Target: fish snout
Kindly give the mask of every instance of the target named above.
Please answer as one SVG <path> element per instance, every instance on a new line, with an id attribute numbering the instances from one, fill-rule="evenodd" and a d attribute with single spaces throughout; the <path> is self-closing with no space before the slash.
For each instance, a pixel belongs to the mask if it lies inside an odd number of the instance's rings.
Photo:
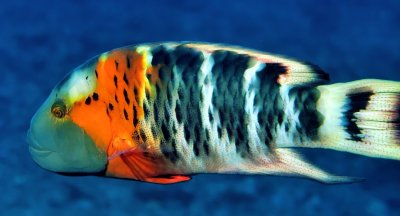
<path id="1" fill-rule="evenodd" d="M 29 151 L 31 155 L 34 159 L 37 157 L 44 157 L 48 156 L 51 152 L 51 151 L 40 145 L 33 133 L 32 130 L 32 128 L 29 128 L 27 134 L 26 140 L 29 146 Z M 36 159 L 35 161 L 37 162 Z"/>

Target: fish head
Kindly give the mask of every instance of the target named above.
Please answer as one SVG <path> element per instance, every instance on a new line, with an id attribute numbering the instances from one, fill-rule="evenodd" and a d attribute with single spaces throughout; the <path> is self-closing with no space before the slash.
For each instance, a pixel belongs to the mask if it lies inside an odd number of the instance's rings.
<path id="1" fill-rule="evenodd" d="M 106 168 L 107 160 L 105 152 L 97 146 L 94 139 L 81 126 L 77 124 L 72 115 L 76 106 L 80 104 L 84 104 L 86 99 L 92 95 L 96 87 L 96 81 L 95 62 L 91 61 L 79 67 L 73 71 L 58 84 L 52 91 L 48 98 L 41 106 L 31 120 L 31 124 L 27 134 L 27 141 L 29 145 L 29 151 L 34 161 L 41 167 L 55 172 L 66 173 L 95 173 L 100 172 Z"/>

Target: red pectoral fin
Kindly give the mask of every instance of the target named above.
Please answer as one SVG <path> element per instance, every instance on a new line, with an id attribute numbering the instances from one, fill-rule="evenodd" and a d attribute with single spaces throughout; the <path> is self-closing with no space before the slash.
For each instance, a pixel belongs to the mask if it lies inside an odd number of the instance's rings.
<path id="1" fill-rule="evenodd" d="M 178 175 L 170 175 L 172 176 L 168 176 L 156 177 L 146 178 L 145 181 L 148 182 L 160 184 L 171 184 L 188 181 L 192 179 L 191 178 L 190 176 Z"/>
<path id="2" fill-rule="evenodd" d="M 139 148 L 133 148 L 128 145 L 122 140 L 118 140 L 113 147 L 109 149 L 108 156 L 108 165 L 106 175 L 119 178 L 125 178 L 154 183 L 163 184 L 169 184 L 181 182 L 190 180 L 190 176 L 178 175 L 165 175 L 167 170 L 168 170 L 166 161 L 161 157 L 153 155 L 148 151 L 146 155 L 143 149 Z"/>
<path id="3" fill-rule="evenodd" d="M 163 165 L 163 161 L 159 161 L 154 159 L 150 159 L 146 157 L 139 153 L 128 152 L 110 160 L 108 167 L 107 174 L 114 177 L 134 179 L 136 180 L 160 184 L 170 184 L 187 181 L 191 179 L 189 176 L 181 175 L 163 175 L 164 169 Z"/>

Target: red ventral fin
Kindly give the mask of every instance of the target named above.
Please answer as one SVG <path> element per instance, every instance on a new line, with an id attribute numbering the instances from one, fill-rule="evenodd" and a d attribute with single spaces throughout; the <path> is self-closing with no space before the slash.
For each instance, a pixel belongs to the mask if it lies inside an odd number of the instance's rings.
<path id="1" fill-rule="evenodd" d="M 169 176 L 164 176 L 148 178 L 145 179 L 146 182 L 154 183 L 159 184 L 171 184 L 188 181 L 192 179 L 191 178 L 190 176 L 180 175 L 167 175 Z"/>
<path id="2" fill-rule="evenodd" d="M 165 162 L 163 158 L 151 154 L 151 152 L 147 152 L 139 147 L 130 147 L 126 141 L 127 140 L 116 140 L 115 145 L 112 145 L 108 150 L 108 164 L 107 175 L 120 178 L 125 178 L 159 184 L 170 184 L 187 181 L 191 179 L 189 176 L 181 175 L 165 175 Z"/>
<path id="3" fill-rule="evenodd" d="M 170 184 L 187 181 L 191 179 L 189 176 L 181 175 L 165 175 L 159 176 L 161 170 L 163 170 L 162 166 L 160 162 L 156 160 L 149 160 L 149 158 L 144 157 L 144 155 L 131 152 L 121 155 L 121 159 L 127 164 L 132 173 L 138 180 L 152 183 L 163 184 Z"/>

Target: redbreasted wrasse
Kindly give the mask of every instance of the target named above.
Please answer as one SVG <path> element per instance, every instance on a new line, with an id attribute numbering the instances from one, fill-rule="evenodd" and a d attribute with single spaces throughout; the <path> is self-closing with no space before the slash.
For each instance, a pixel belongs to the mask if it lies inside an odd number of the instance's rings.
<path id="1" fill-rule="evenodd" d="M 332 175 L 307 162 L 295 152 L 294 147 L 326 148 L 374 157 L 400 160 L 400 82 L 377 80 L 362 80 L 328 85 L 329 76 L 317 66 L 275 55 L 236 47 L 196 43 L 162 43 L 133 46 L 113 50 L 95 57 L 74 70 L 56 86 L 48 98 L 33 117 L 28 135 L 29 149 L 34 161 L 44 168 L 59 173 L 77 173 L 99 175 L 165 184 L 190 180 L 191 175 L 198 173 L 229 173 L 283 175 L 306 177 L 325 183 L 350 182 L 355 178 Z"/>

